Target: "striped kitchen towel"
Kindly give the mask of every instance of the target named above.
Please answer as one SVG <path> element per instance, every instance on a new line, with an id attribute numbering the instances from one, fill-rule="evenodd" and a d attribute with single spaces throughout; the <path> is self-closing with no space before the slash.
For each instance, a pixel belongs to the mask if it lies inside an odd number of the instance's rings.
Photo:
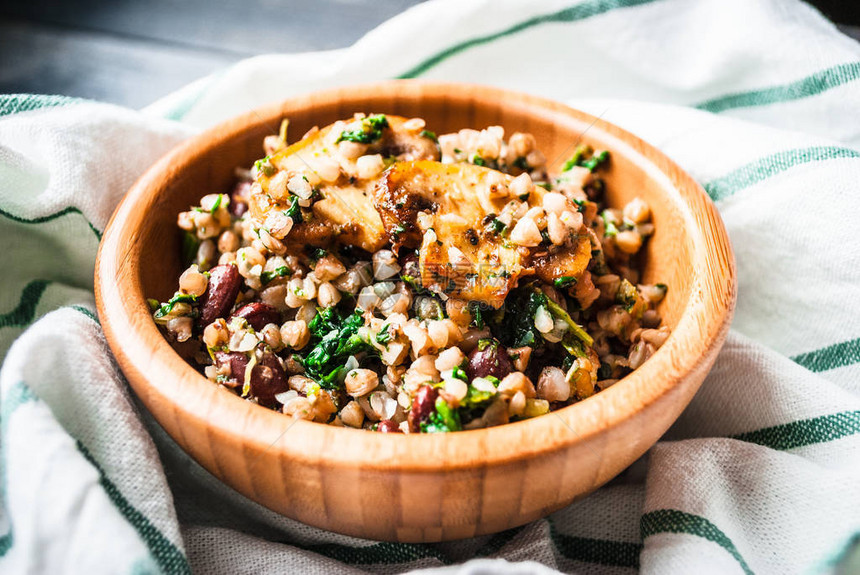
<path id="1" fill-rule="evenodd" d="M 419 569 L 440 573 L 847 573 L 860 572 L 860 245 L 856 222 L 860 207 L 860 45 L 841 35 L 815 10 L 796 0 L 546 0 L 542 2 L 437 0 L 420 5 L 384 24 L 349 49 L 321 53 L 256 57 L 204 79 L 140 112 L 72 98 L 18 95 L 0 96 L 0 225 L 5 265 L 0 281 L 0 434 L 0 568 L 1 572 L 172 573 L 294 572 L 396 573 Z M 433 545 L 376 543 L 320 531 L 276 515 L 222 485 L 183 454 L 136 402 L 110 356 L 93 307 L 92 270 L 100 234 L 124 191 L 157 158 L 190 134 L 252 107 L 315 89 L 395 77 L 480 82 L 556 98 L 618 124 L 664 150 L 703 184 L 723 215 L 737 255 L 739 296 L 733 329 L 708 379 L 681 418 L 648 454 L 601 490 L 543 520 L 492 536 Z"/>

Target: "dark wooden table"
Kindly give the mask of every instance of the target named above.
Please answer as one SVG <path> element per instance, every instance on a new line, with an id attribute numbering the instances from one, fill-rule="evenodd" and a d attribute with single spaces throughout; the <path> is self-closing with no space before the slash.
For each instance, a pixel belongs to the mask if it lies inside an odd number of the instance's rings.
<path id="1" fill-rule="evenodd" d="M 0 93 L 51 93 L 95 99 L 140 108 L 179 88 L 243 58 L 265 53 L 314 51 L 347 47 L 384 21 L 421 1 L 413 0 L 0 0 Z"/>
<path id="2" fill-rule="evenodd" d="M 422 0 L 158 0 L 0 0 L 0 93 L 39 93 L 60 94 L 101 100 L 139 108 L 180 87 L 243 58 L 264 53 L 324 50 L 349 46 L 375 26 Z M 845 24 L 843 30 L 860 39 L 860 20 L 853 0 L 814 0 L 816 4 L 835 21 Z"/>

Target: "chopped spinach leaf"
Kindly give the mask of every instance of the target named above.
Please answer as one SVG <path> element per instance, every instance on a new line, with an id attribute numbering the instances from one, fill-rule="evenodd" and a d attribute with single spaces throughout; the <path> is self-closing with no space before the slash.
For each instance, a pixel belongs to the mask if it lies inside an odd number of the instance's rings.
<path id="1" fill-rule="evenodd" d="M 311 348 L 303 361 L 307 375 L 316 381 L 323 389 L 338 389 L 342 384 L 342 379 L 346 374 L 345 364 L 348 357 L 363 352 L 377 352 L 371 343 L 358 334 L 359 329 L 365 324 L 361 310 L 357 310 L 346 318 L 342 318 L 334 307 L 321 310 L 308 325 L 312 335 Z"/>
<path id="2" fill-rule="evenodd" d="M 493 335 L 507 347 L 513 347 L 532 346 L 539 347 L 543 346 L 543 340 L 534 324 L 534 318 L 538 308 L 546 305 L 546 297 L 543 293 L 533 290 L 528 286 L 521 286 L 508 293 L 502 313 L 494 315 L 490 325 Z"/>
<path id="3" fill-rule="evenodd" d="M 200 242 L 195 233 L 189 231 L 185 231 L 182 240 L 182 256 L 185 267 L 190 266 L 195 260 L 199 248 Z"/>
<path id="4" fill-rule="evenodd" d="M 610 365 L 604 362 L 601 362 L 599 367 L 597 371 L 598 379 L 601 380 L 610 378 L 612 374 L 612 369 Z"/>

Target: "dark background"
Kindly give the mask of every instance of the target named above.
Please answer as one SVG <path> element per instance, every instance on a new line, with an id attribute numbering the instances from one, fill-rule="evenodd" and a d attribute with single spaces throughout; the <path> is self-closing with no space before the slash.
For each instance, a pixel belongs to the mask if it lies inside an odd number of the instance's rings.
<path id="1" fill-rule="evenodd" d="M 32 93 L 59 94 L 95 99 L 139 108 L 199 78 L 246 57 L 264 53 L 324 50 L 349 46 L 374 27 L 421 0 L 195 0 L 0 0 L 0 93 Z M 845 32 L 860 40 L 860 0 L 817 0 L 811 1 Z"/>

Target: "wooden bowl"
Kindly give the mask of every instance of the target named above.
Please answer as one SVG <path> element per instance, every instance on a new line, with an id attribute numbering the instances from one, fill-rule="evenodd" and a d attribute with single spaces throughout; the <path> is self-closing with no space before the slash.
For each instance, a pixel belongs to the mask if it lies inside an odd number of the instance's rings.
<path id="1" fill-rule="evenodd" d="M 332 90 L 292 99 L 232 119 L 182 144 L 144 174 L 118 207 L 103 237 L 96 267 L 96 295 L 99 313 L 109 344 L 135 392 L 173 439 L 207 470 L 244 495 L 280 513 L 310 525 L 358 537 L 405 542 L 433 542 L 497 532 L 541 518 L 598 488 L 633 462 L 658 440 L 690 401 L 712 365 L 727 332 L 736 297 L 735 261 L 723 223 L 701 187 L 662 153 L 618 127 L 552 101 L 488 87 L 454 84 L 401 81 Z M 667 283 L 670 291 L 659 309 L 672 334 L 663 347 L 639 369 L 596 396 L 545 416 L 492 428 L 448 434 L 408 435 L 381 434 L 297 420 L 242 400 L 208 381 L 177 354 L 152 322 L 145 298 L 165 300 L 174 292 L 181 269 L 177 213 L 197 203 L 202 194 L 229 190 L 236 166 L 247 166 L 263 155 L 261 143 L 288 116 L 294 137 L 317 125 L 326 125 L 360 110 L 426 118 L 428 127 L 438 133 L 501 124 L 508 131 L 532 132 L 556 172 L 578 141 L 612 152 L 606 176 L 609 204 L 617 207 L 639 195 L 651 205 L 656 232 L 647 244 L 645 282 Z"/>

